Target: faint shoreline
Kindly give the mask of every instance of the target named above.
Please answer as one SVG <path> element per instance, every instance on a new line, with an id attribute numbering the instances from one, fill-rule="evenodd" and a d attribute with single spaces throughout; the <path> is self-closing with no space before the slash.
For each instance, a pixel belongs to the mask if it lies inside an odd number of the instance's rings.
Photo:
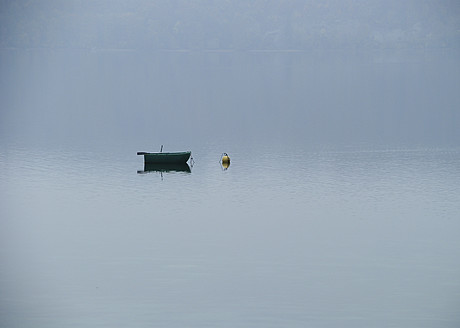
<path id="1" fill-rule="evenodd" d="M 291 48 L 281 49 L 265 49 L 261 48 L 247 49 L 193 49 L 183 48 L 179 49 L 157 48 L 110 48 L 88 47 L 15 47 L 11 46 L 1 47 L 0 45 L 0 51 L 13 50 L 55 50 L 101 52 L 132 52 L 159 53 L 163 52 L 170 53 L 195 53 L 199 52 L 210 53 L 301 53 L 324 52 L 340 52 L 342 51 L 362 53 L 369 52 L 394 51 L 439 51 L 444 50 L 455 51 L 459 51 L 460 47 L 454 47 L 450 46 L 442 47 L 365 47 L 322 47 L 302 49 Z"/>

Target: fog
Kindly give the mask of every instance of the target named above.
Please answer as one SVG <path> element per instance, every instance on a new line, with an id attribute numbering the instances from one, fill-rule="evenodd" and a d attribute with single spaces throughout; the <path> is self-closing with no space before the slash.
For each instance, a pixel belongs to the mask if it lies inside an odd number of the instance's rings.
<path id="1" fill-rule="evenodd" d="M 4 1 L 0 1 L 0 97 L 1 101 L 0 124 L 2 138 L 49 142 L 112 143 L 129 140 L 135 143 L 150 138 L 181 134 L 204 140 L 222 136 L 234 138 L 317 144 L 334 143 L 428 144 L 435 145 L 456 144 L 459 139 L 459 88 L 460 4 L 456 1 L 156 1 Z"/>
<path id="2" fill-rule="evenodd" d="M 151 140 L 178 138 L 201 141 L 216 139 L 279 142 L 319 145 L 332 144 L 345 145 L 365 143 L 398 146 L 447 146 L 458 145 L 459 137 L 460 71 L 457 52 L 435 50 L 431 51 L 372 52 L 350 55 L 343 51 L 314 54 L 296 53 L 193 53 L 95 52 L 60 50 L 44 50 L 29 52 L 16 50 L 1 53 L 1 138 L 26 142 L 98 144 L 106 146 L 126 142 L 137 144 Z"/>

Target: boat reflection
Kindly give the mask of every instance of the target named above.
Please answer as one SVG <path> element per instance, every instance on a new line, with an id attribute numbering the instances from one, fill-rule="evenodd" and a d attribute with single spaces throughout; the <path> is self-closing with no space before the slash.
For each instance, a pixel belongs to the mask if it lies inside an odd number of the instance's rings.
<path id="1" fill-rule="evenodd" d="M 144 170 L 142 171 L 137 171 L 138 174 L 144 174 L 154 172 L 164 173 L 171 172 L 178 172 L 191 173 L 191 169 L 190 166 L 186 163 L 164 163 L 160 164 L 144 163 Z"/>

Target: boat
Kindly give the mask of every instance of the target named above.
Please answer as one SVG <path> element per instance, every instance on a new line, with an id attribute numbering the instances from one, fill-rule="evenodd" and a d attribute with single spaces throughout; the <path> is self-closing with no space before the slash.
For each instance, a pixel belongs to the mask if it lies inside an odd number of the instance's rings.
<path id="1" fill-rule="evenodd" d="M 191 155 L 191 151 L 187 151 L 183 152 L 155 152 L 151 153 L 147 152 L 137 152 L 137 155 L 144 155 L 144 163 L 149 164 L 173 163 L 179 164 L 182 163 L 186 163 L 189 159 Z"/>

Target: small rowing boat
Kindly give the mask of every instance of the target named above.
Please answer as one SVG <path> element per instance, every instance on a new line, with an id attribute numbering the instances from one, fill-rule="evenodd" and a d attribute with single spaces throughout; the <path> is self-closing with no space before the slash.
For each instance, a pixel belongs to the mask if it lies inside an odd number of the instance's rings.
<path id="1" fill-rule="evenodd" d="M 171 163 L 186 163 L 189 159 L 191 155 L 191 151 L 187 151 L 185 152 L 156 152 L 152 153 L 146 152 L 137 152 L 137 155 L 144 155 L 144 163 L 152 164 Z"/>

